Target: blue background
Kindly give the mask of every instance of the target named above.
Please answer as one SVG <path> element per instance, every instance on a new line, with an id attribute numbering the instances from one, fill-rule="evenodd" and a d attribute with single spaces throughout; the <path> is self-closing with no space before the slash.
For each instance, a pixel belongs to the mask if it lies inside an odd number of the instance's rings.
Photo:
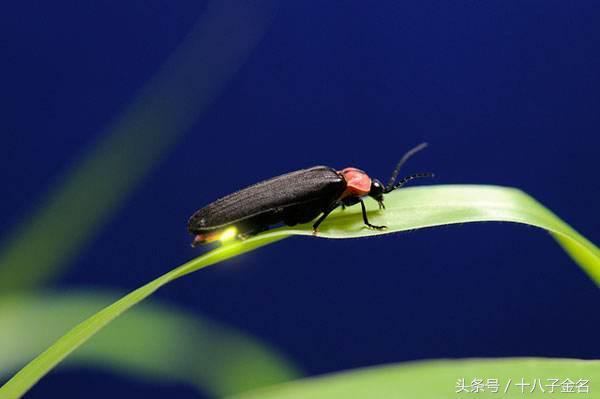
<path id="1" fill-rule="evenodd" d="M 191 212 L 218 197 L 264 178 L 315 164 L 359 167 L 385 181 L 401 154 L 423 140 L 432 146 L 412 160 L 404 172 L 435 171 L 437 183 L 485 183 L 519 187 L 534 196 L 594 242 L 600 242 L 598 159 L 600 123 L 600 6 L 595 1 L 544 1 L 406 1 L 282 2 L 276 6 L 269 30 L 242 68 L 94 242 L 55 286 L 61 289 L 79 285 L 132 289 L 200 253 L 190 248 L 185 223 Z M 539 356 L 599 358 L 599 290 L 544 232 L 519 225 L 490 223 L 459 225 L 367 239 L 333 241 L 295 237 L 177 281 L 155 295 L 253 334 L 281 349 L 310 374 L 406 360 L 474 356 Z M 124 108 L 188 32 L 206 5 L 201 2 L 33 2 L 13 2 L 0 13 L 2 110 L 0 143 L 1 231 L 7 231 L 31 211 L 34 202 Z M 108 394 L 195 397 L 191 388 L 174 385 L 154 385 L 98 372 L 54 372 L 31 391 L 31 398 L 63 394 L 102 398 Z"/>

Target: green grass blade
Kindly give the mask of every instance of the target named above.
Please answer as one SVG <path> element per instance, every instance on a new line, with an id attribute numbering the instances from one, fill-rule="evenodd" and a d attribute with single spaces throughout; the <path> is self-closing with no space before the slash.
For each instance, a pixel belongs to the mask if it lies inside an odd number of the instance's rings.
<path id="1" fill-rule="evenodd" d="M 548 230 L 574 259 L 600 285 L 600 250 L 542 205 L 520 190 L 495 186 L 452 185 L 409 188 L 399 190 L 386 197 L 386 211 L 379 212 L 375 203 L 369 202 L 371 221 L 376 224 L 385 224 L 389 228 L 384 231 L 375 231 L 364 228 L 358 206 L 334 212 L 322 226 L 319 236 L 331 238 L 350 238 L 390 233 L 448 224 L 487 221 L 504 221 L 528 224 Z M 243 241 L 237 241 L 213 250 L 169 272 L 134 291 L 75 327 L 20 371 L 0 389 L 0 398 L 15 398 L 23 394 L 45 374 L 69 354 L 103 327 L 131 307 L 151 294 L 165 284 L 184 275 L 284 238 L 293 234 L 312 235 L 310 224 L 293 228 L 276 229 Z"/>
<path id="2" fill-rule="evenodd" d="M 0 399 L 7 399 L 20 397 L 43 376 L 67 356 L 114 319 L 170 281 L 196 270 L 208 266 L 283 238 L 281 234 L 258 237 L 242 242 L 237 242 L 231 245 L 220 247 L 169 272 L 130 293 L 116 302 L 100 311 L 76 326 L 58 340 L 44 352 L 33 360 L 0 388 Z"/>
<path id="3" fill-rule="evenodd" d="M 300 376 L 296 368 L 283 357 L 259 341 L 228 327 L 164 304 L 148 302 L 132 310 L 98 333 L 64 362 L 64 366 L 73 367 L 100 368 L 151 381 L 176 381 L 195 387 L 201 391 L 218 397 L 291 380 Z M 0 306 L 0 380 L 8 377 L 8 373 L 20 367 L 49 345 L 75 324 L 113 301 L 118 294 L 99 291 L 82 291 L 65 294 L 49 293 L 6 298 Z"/>
<path id="4" fill-rule="evenodd" d="M 586 398 L 595 397 L 600 389 L 600 382 L 597 378 L 600 374 L 600 361 L 589 361 L 568 359 L 518 358 L 507 358 L 503 359 L 472 359 L 417 362 L 369 368 L 295 381 L 235 396 L 230 399 L 306 399 L 389 398 L 448 399 L 469 398 L 486 399 L 561 398 L 565 397 Z M 457 393 L 457 381 L 465 378 L 465 386 L 469 386 L 474 379 L 498 379 L 499 393 L 488 390 L 484 392 Z M 554 389 L 554 393 L 549 392 L 552 381 L 547 380 L 559 378 L 561 383 L 568 378 L 575 382 L 581 379 L 590 381 L 586 384 L 580 383 L 582 392 L 561 393 L 561 385 Z M 536 379 L 543 384 L 543 393 L 537 384 L 531 393 L 532 386 L 523 386 L 523 394 L 518 383 L 533 384 Z M 588 388 L 590 393 L 583 393 L 585 384 Z"/>
<path id="5" fill-rule="evenodd" d="M 208 3 L 204 13 L 184 40 L 125 110 L 101 135 L 99 142 L 89 149 L 38 203 L 38 207 L 30 212 L 25 220 L 7 235 L 0 246 L 0 295 L 38 285 L 59 274 L 68 262 L 79 254 L 93 239 L 103 226 L 120 208 L 123 203 L 138 187 L 231 79 L 260 41 L 270 22 L 272 9 L 269 2 L 228 2 L 214 0 Z"/>
<path id="6" fill-rule="evenodd" d="M 344 238 L 369 236 L 450 224 L 494 221 L 522 223 L 548 230 L 563 248 L 588 274 L 600 286 L 600 249 L 536 200 L 522 191 L 514 188 L 482 185 L 437 185 L 405 188 L 386 196 L 386 210 L 382 212 L 377 211 L 377 205 L 370 201 L 369 219 L 374 224 L 386 225 L 390 228 L 383 232 L 365 229 L 361 222 L 359 206 L 335 212 L 332 219 L 320 229 L 320 236 L 331 238 Z M 310 228 L 303 226 L 297 229 L 286 229 L 290 234 L 312 234 Z"/>

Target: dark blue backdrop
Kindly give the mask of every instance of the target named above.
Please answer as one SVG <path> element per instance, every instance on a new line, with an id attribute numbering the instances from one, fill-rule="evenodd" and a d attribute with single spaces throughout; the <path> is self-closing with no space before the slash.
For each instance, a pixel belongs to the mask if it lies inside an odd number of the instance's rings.
<path id="1" fill-rule="evenodd" d="M 435 170 L 438 183 L 485 183 L 515 186 L 527 191 L 596 243 L 600 242 L 598 163 L 600 120 L 600 8 L 595 1 L 409 1 L 283 2 L 277 6 L 268 32 L 244 66 L 85 254 L 81 255 L 57 286 L 91 285 L 132 289 L 199 253 L 191 249 L 184 225 L 191 211 L 221 195 L 263 178 L 314 164 L 361 167 L 385 180 L 400 154 L 423 139 L 432 146 L 412 162 L 406 171 Z M 518 225 L 491 223 L 461 225 L 369 239 L 334 241 L 295 237 L 175 282 L 155 295 L 240 328 L 274 344 L 311 374 L 390 362 L 430 358 L 481 356 L 549 356 L 599 358 L 600 297 L 597 288 L 544 232 Z M 205 6 L 196 2 L 13 2 L 0 13 L 2 113 L 0 142 L 1 228 L 6 231 L 30 211 L 34 202 L 130 101 L 187 33 Z M 118 377 L 92 372 L 61 372 L 50 375 L 32 391 L 31 398 L 67 392 L 101 398 L 110 393 L 158 395 L 175 392 L 193 397 L 187 387 L 155 387 Z M 151 228 L 141 241 L 135 235 Z"/>

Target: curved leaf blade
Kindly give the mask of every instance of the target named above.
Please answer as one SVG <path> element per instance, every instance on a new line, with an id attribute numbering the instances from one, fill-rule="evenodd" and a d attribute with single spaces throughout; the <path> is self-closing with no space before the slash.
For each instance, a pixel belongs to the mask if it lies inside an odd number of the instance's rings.
<path id="1" fill-rule="evenodd" d="M 322 226 L 319 236 L 330 238 L 350 238 L 383 234 L 456 223 L 491 221 L 505 221 L 527 224 L 549 230 L 570 256 L 600 285 L 600 250 L 545 207 L 520 190 L 505 187 L 468 185 L 445 185 L 402 189 L 386 196 L 386 212 L 369 211 L 369 216 L 373 223 L 388 225 L 388 230 L 381 231 L 365 229 L 356 207 L 334 212 Z M 311 225 L 304 225 L 294 228 L 286 227 L 272 230 L 243 241 L 236 241 L 213 250 L 165 274 L 132 292 L 75 327 L 20 371 L 0 389 L 3 398 L 16 398 L 23 394 L 44 375 L 63 359 L 108 323 L 167 283 L 192 272 L 295 234 L 312 235 Z M 373 209 L 376 204 L 369 203 Z"/>
<path id="2" fill-rule="evenodd" d="M 365 228 L 360 217 L 360 209 L 352 208 L 336 212 L 329 223 L 323 224 L 319 235 L 330 238 L 345 238 L 369 236 L 443 225 L 474 222 L 487 222 L 492 221 L 521 223 L 548 230 L 563 248 L 588 274 L 600 286 L 600 249 L 580 234 L 543 205 L 521 190 L 507 187 L 483 185 L 438 185 L 402 189 L 386 196 L 386 211 L 378 212 L 376 204 L 371 203 L 373 210 L 369 212 L 369 218 L 373 224 L 387 225 L 389 229 L 382 231 L 370 230 Z M 306 225 L 299 229 L 287 229 L 291 234 L 313 234 Z"/>
<path id="3" fill-rule="evenodd" d="M 589 397 L 600 388 L 599 384 L 594 377 L 600 375 L 600 361 L 596 360 L 592 361 L 568 359 L 519 358 L 506 358 L 502 359 L 476 359 L 411 362 L 403 364 L 367 368 L 295 381 L 231 397 L 231 399 L 305 399 L 388 398 L 450 399 L 472 397 L 482 399 L 502 398 L 507 399 L 538 398 Z M 479 392 L 457 392 L 461 387 L 461 378 L 468 390 L 473 379 L 481 379 L 486 383 L 488 379 L 498 379 L 498 392 L 486 388 Z M 561 393 L 561 385 L 556 386 L 553 393 L 549 393 L 548 384 L 552 385 L 551 379 L 559 378 L 561 384 L 567 378 L 573 381 L 573 392 Z M 577 380 L 589 380 L 586 384 L 580 382 L 580 392 L 574 387 Z M 521 378 L 525 384 L 521 393 Z M 588 387 L 589 395 L 583 391 Z M 533 390 L 534 380 L 538 380 Z M 540 390 L 538 383 L 544 384 Z"/>

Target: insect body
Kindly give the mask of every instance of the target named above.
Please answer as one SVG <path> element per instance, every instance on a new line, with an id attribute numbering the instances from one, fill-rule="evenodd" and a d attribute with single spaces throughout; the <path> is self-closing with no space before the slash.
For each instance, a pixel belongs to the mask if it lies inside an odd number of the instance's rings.
<path id="1" fill-rule="evenodd" d="M 326 166 L 317 166 L 296 171 L 266 180 L 221 198 L 195 212 L 188 222 L 188 231 L 195 236 L 192 246 L 237 236 L 243 238 L 256 234 L 267 229 L 271 226 L 282 223 L 290 226 L 309 222 L 318 217 L 313 226 L 313 231 L 317 232 L 319 226 L 333 210 L 340 206 L 345 207 L 361 203 L 363 222 L 370 228 L 381 229 L 386 227 L 371 224 L 368 219 L 363 197 L 370 196 L 378 202 L 380 210 L 384 208 L 384 195 L 402 186 L 413 179 L 434 176 L 430 173 L 419 173 L 408 176 L 396 182 L 401 166 L 413 155 L 428 145 L 424 143 L 406 153 L 397 165 L 386 187 L 378 179 L 372 179 L 362 170 L 349 167 L 339 171 Z"/>

